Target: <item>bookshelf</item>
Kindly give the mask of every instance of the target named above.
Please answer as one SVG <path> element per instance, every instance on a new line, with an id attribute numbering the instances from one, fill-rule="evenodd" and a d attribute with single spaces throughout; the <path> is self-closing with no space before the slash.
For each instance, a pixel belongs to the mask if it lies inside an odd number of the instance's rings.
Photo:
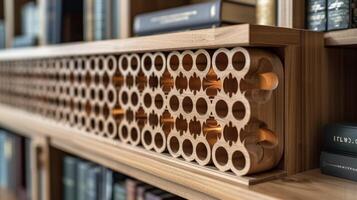
<path id="1" fill-rule="evenodd" d="M 202 166 L 193 161 L 189 162 L 183 158 L 173 158 L 168 152 L 160 153 L 114 140 L 77 127 L 64 121 L 58 122 L 43 114 L 24 111 L 23 107 L 0 104 L 0 126 L 32 139 L 31 153 L 33 162 L 32 172 L 34 176 L 32 194 L 33 199 L 59 199 L 56 193 L 59 187 L 58 171 L 60 167 L 57 151 L 63 151 L 99 164 L 187 199 L 312 199 L 320 197 L 331 198 L 354 199 L 357 191 L 354 182 L 323 175 L 317 170 L 319 160 L 321 135 L 320 128 L 327 122 L 356 119 L 357 108 L 356 104 L 357 94 L 351 91 L 349 86 L 357 83 L 353 77 L 356 72 L 353 66 L 356 61 L 356 29 L 343 30 L 325 33 L 316 33 L 298 29 L 304 27 L 304 1 L 279 1 L 278 16 L 280 25 L 288 28 L 273 27 L 243 24 L 226 27 L 131 38 L 131 22 L 136 14 L 152 10 L 146 1 L 123 0 L 121 5 L 122 13 L 123 37 L 127 39 L 86 42 L 82 41 L 68 44 L 48 45 L 45 32 L 46 24 L 42 21 L 40 26 L 39 47 L 16 49 L 8 49 L 0 52 L 0 65 L 4 63 L 31 65 L 30 61 L 41 60 L 45 62 L 55 61 L 59 58 L 69 59 L 74 58 L 96 58 L 126 55 L 143 55 L 147 53 L 163 52 L 165 56 L 175 51 L 183 52 L 191 50 L 203 49 L 212 54 L 219 48 L 231 49 L 239 47 L 272 53 L 280 59 L 283 65 L 283 88 L 279 110 L 283 112 L 283 117 L 276 115 L 278 126 L 283 126 L 283 136 L 279 142 L 282 147 L 283 155 L 277 165 L 271 169 L 258 174 L 238 176 L 231 172 L 220 172 L 211 162 L 209 166 Z M 11 25 L 17 20 L 7 8 L 17 9 L 11 0 L 0 1 L 0 20 L 3 14 L 7 26 L 11 26 L 7 34 L 8 47 L 16 33 L 17 29 Z M 186 4 L 191 1 L 154 1 L 157 9 L 172 7 Z M 46 0 L 37 0 L 39 7 L 41 18 L 45 17 Z M 12 192 L 0 189 L 0 199 L 15 198 Z M 264 110 L 260 116 L 265 119 Z M 1 9 L 2 1 L 5 6 Z"/>
<path id="2" fill-rule="evenodd" d="M 324 108 L 316 98 L 322 98 L 329 93 L 319 83 L 313 88 L 296 86 L 305 84 L 301 79 L 312 79 L 319 70 L 309 71 L 321 62 L 321 50 L 323 46 L 323 34 L 293 29 L 271 27 L 252 25 L 238 25 L 228 27 L 158 35 L 117 40 L 67 44 L 43 47 L 6 50 L 0 53 L 0 59 L 10 61 L 36 59 L 43 58 L 49 61 L 51 58 L 72 56 L 76 57 L 94 55 L 107 55 L 131 53 L 142 53 L 156 51 L 169 52 L 177 50 L 201 48 L 205 49 L 228 48 L 239 46 L 266 49 L 277 54 L 283 61 L 285 72 L 285 86 L 284 97 L 285 101 L 283 110 L 288 118 L 284 120 L 284 156 L 277 167 L 273 170 L 259 175 L 239 177 L 178 159 L 173 159 L 165 154 L 160 154 L 117 142 L 110 139 L 96 136 L 80 130 L 56 123 L 33 114 L 5 106 L 1 106 L 0 125 L 30 137 L 48 138 L 48 145 L 80 156 L 94 161 L 118 171 L 122 172 L 166 190 L 187 198 L 220 198 L 224 197 L 229 199 L 244 195 L 254 197 L 260 196 L 245 187 L 256 184 L 317 167 L 319 151 L 319 136 L 316 132 L 320 124 L 312 124 L 307 122 L 324 120 L 320 113 Z M 306 95 L 303 100 L 295 97 L 313 92 L 316 96 Z M 19 124 L 10 123 L 15 119 L 23 123 Z M 328 80 L 322 76 L 321 80 L 313 80 L 323 82 Z M 309 44 L 309 48 L 305 48 L 305 44 Z M 305 142 L 300 145 L 299 140 Z M 304 66 L 302 70 L 299 66 Z M 191 177 L 195 177 L 194 182 Z M 296 88 L 305 88 L 300 90 Z"/>

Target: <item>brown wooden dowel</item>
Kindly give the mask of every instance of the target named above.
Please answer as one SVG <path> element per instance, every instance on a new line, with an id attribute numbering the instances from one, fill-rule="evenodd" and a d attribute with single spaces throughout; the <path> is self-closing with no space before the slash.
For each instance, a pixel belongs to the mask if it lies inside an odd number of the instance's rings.
<path id="1" fill-rule="evenodd" d="M 262 90 L 266 90 L 270 91 L 275 89 L 278 87 L 279 81 L 277 75 L 273 72 L 265 72 L 267 73 L 262 73 L 254 75 L 252 78 L 242 80 L 241 85 L 241 90 L 257 89 Z"/>

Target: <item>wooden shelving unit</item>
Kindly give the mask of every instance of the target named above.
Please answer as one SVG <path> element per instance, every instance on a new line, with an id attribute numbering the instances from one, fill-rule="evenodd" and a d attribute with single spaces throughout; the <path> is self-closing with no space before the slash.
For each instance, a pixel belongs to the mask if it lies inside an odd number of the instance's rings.
<path id="1" fill-rule="evenodd" d="M 357 28 L 326 33 L 317 33 L 292 28 L 303 28 L 304 3 L 290 0 L 280 1 L 279 24 L 290 28 L 269 27 L 246 24 L 210 29 L 115 40 L 76 43 L 18 49 L 8 49 L 0 52 L 0 61 L 15 63 L 20 60 L 25 63 L 31 60 L 50 60 L 60 58 L 86 58 L 98 56 L 119 56 L 123 54 L 133 54 L 142 55 L 149 52 L 162 52 L 166 55 L 174 51 L 179 51 L 203 49 L 212 52 L 220 48 L 231 49 L 235 47 L 267 51 L 277 56 L 283 64 L 283 102 L 276 106 L 283 111 L 283 118 L 275 119 L 283 124 L 283 156 L 277 166 L 265 172 L 246 176 L 238 176 L 230 172 L 221 172 L 213 166 L 201 166 L 194 162 L 188 162 L 181 158 L 173 158 L 168 152 L 162 153 L 147 150 L 94 134 L 89 131 L 81 130 L 71 125 L 51 119 L 35 113 L 28 112 L 16 107 L 0 104 L 0 126 L 32 139 L 32 159 L 37 161 L 33 166 L 33 174 L 43 173 L 45 188 L 41 188 L 43 193 L 39 195 L 39 180 L 33 179 L 33 200 L 42 195 L 46 199 L 59 200 L 53 179 L 59 166 L 53 161 L 53 149 L 63 151 L 94 162 L 167 191 L 188 199 L 304 199 L 331 198 L 348 200 L 354 199 L 357 194 L 357 185 L 353 182 L 324 175 L 318 170 L 321 141 L 321 127 L 328 122 L 352 120 L 357 119 L 357 93 L 350 90 L 350 86 L 357 84 L 354 76 L 357 72 L 354 66 L 356 62 Z M 128 25 L 124 31 L 130 36 L 130 22 L 137 11 L 126 10 L 124 14 L 132 17 L 123 19 Z M 14 193 L 0 189 L 0 199 L 16 198 Z M 9 11 L 5 10 L 4 15 L 8 23 L 14 23 Z M 14 34 L 13 26 L 8 32 L 8 40 L 11 41 Z M 39 44 L 45 45 L 45 40 L 41 36 Z M 14 6 L 10 0 L 4 0 L 7 5 Z M 45 5 L 45 0 L 37 0 L 41 6 Z M 125 8 L 129 7 L 128 1 L 123 1 Z M 40 12 L 44 12 L 45 7 L 40 7 Z M 137 9 L 145 10 L 145 6 Z M 43 25 L 40 30 L 46 30 Z"/>
<path id="2" fill-rule="evenodd" d="M 320 51 L 323 47 L 323 34 L 291 29 L 249 25 L 239 25 L 228 27 L 160 35 L 119 40 L 69 44 L 49 47 L 43 47 L 7 50 L 0 53 L 0 59 L 10 61 L 44 58 L 48 60 L 56 57 L 101 55 L 158 51 L 166 52 L 178 50 L 202 48 L 206 49 L 227 48 L 241 46 L 246 47 L 268 49 L 278 55 L 283 60 L 285 85 L 284 98 L 286 103 L 282 104 L 285 114 L 284 125 L 284 157 L 278 166 L 272 171 L 256 175 L 239 177 L 176 159 L 171 159 L 168 155 L 156 153 L 96 136 L 85 131 L 81 131 L 36 115 L 6 106 L 0 106 L 0 124 L 4 127 L 32 138 L 39 138 L 43 141 L 48 141 L 48 145 L 96 162 L 133 177 L 186 198 L 193 199 L 201 198 L 208 199 L 221 198 L 225 199 L 250 198 L 268 198 L 270 194 L 262 194 L 247 186 L 275 179 L 290 174 L 294 174 L 317 166 L 319 148 L 316 144 L 320 139 L 316 131 L 320 124 L 312 124 L 307 122 L 323 120 L 319 114 L 324 105 L 316 101 L 314 96 L 304 96 L 300 100 L 301 94 L 313 93 L 320 98 L 329 93 L 322 93 L 322 85 L 317 84 L 314 88 L 300 87 L 304 84 L 303 79 L 312 79 L 318 71 L 308 71 L 321 62 L 320 57 Z M 46 142 L 40 142 L 39 146 L 46 149 Z M 322 77 L 321 83 L 327 80 Z M 15 120 L 22 123 L 13 123 Z M 305 141 L 300 144 L 296 141 Z M 308 108 L 304 106 L 312 106 Z"/>
<path id="3" fill-rule="evenodd" d="M 341 46 L 348 47 L 356 47 L 357 45 L 357 28 L 353 29 L 351 29 L 336 31 L 328 32 L 324 34 L 325 40 L 325 45 L 331 47 Z"/>

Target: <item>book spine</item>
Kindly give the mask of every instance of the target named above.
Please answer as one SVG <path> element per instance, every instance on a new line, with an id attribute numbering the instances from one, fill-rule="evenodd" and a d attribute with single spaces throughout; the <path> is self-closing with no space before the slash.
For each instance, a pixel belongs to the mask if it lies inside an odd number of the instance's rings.
<path id="1" fill-rule="evenodd" d="M 120 4 L 120 0 L 113 0 L 112 13 L 112 38 L 115 39 L 119 39 L 120 37 Z"/>
<path id="2" fill-rule="evenodd" d="M 357 154 L 357 126 L 338 124 L 330 124 L 326 126 L 325 126 L 323 131 L 324 137 L 324 149 L 328 151 L 336 151 Z"/>
<path id="3" fill-rule="evenodd" d="M 130 179 L 126 179 L 126 188 L 127 196 L 127 200 L 136 200 L 136 189 L 138 182 L 134 180 Z"/>
<path id="4" fill-rule="evenodd" d="M 94 29 L 93 17 L 94 13 L 94 7 L 93 9 L 94 0 L 86 0 L 85 3 L 85 23 L 84 21 L 85 26 L 84 33 L 85 33 L 85 37 L 86 41 L 93 41 Z"/>
<path id="5" fill-rule="evenodd" d="M 188 29 L 195 27 L 213 25 L 220 23 L 221 18 L 221 1 L 211 2 L 198 4 L 176 8 L 144 14 L 136 16 L 134 20 L 134 35 L 145 35 L 157 33 Z"/>
<path id="6" fill-rule="evenodd" d="M 64 200 L 75 200 L 76 198 L 76 193 L 77 191 L 76 186 L 77 186 L 76 179 L 77 181 L 76 172 L 76 167 L 77 162 L 76 158 L 68 156 L 65 156 L 63 162 L 63 180 L 64 196 Z"/>
<path id="7" fill-rule="evenodd" d="M 112 198 L 112 194 L 113 178 L 113 172 L 109 169 L 105 169 L 104 178 L 105 181 L 103 181 L 103 188 L 104 194 L 103 192 L 104 196 L 103 199 L 106 200 L 111 200 Z"/>
<path id="8" fill-rule="evenodd" d="M 53 8 L 54 0 L 48 0 L 46 8 L 46 17 L 47 15 L 46 24 L 46 33 L 47 43 L 49 44 L 53 44 L 53 36 L 52 32 L 54 28 L 54 23 L 53 25 L 54 17 Z"/>
<path id="9" fill-rule="evenodd" d="M 326 31 L 327 25 L 327 13 L 326 15 L 327 4 L 326 0 L 308 0 L 307 3 L 307 27 L 309 30 L 316 31 Z"/>
<path id="10" fill-rule="evenodd" d="M 25 141 L 25 184 L 27 199 L 31 199 L 32 191 L 32 179 L 31 168 L 32 164 L 31 157 L 31 139 L 26 138 Z"/>
<path id="11" fill-rule="evenodd" d="M 327 9 L 328 7 L 327 14 L 327 30 L 336 30 L 345 29 L 350 27 L 351 9 L 350 0 L 328 0 Z"/>
<path id="12" fill-rule="evenodd" d="M 95 1 L 94 6 L 94 40 L 101 40 L 105 39 L 106 35 L 106 1 L 104 0 L 93 0 Z"/>
<path id="13" fill-rule="evenodd" d="M 0 20 L 0 49 L 6 48 L 5 47 L 5 28 L 4 21 Z"/>
<path id="14" fill-rule="evenodd" d="M 321 154 L 320 161 L 320 166 L 321 172 L 325 174 L 357 181 L 357 158 L 355 157 L 344 155 L 337 154 L 323 151 Z"/>
<path id="15" fill-rule="evenodd" d="M 86 182 L 87 178 L 86 177 L 88 173 L 89 167 L 89 163 L 84 161 L 80 161 L 78 164 L 78 176 L 77 199 L 80 200 L 86 200 L 86 194 L 87 186 Z"/>
<path id="16" fill-rule="evenodd" d="M 8 172 L 7 171 L 7 164 L 8 166 L 6 155 L 6 140 L 7 140 L 5 132 L 4 133 L 1 129 L 0 134 L 0 186 L 1 188 L 5 188 L 8 187 L 8 183 L 7 176 Z"/>
<path id="17" fill-rule="evenodd" d="M 92 164 L 88 169 L 86 175 L 86 180 L 85 182 L 86 186 L 86 190 L 85 199 L 88 200 L 95 200 L 96 198 L 96 191 L 95 186 L 96 182 L 95 178 L 96 179 L 94 168 L 94 167 Z"/>
<path id="18" fill-rule="evenodd" d="M 124 185 L 119 183 L 115 183 L 113 186 L 113 200 L 126 200 L 126 190 Z"/>

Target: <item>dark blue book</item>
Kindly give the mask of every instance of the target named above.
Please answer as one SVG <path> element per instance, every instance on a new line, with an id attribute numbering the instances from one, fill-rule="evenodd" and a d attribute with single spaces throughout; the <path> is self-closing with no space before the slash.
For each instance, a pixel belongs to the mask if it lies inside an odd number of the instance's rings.
<path id="1" fill-rule="evenodd" d="M 112 200 L 112 193 L 113 187 L 112 189 L 113 181 L 113 173 L 110 169 L 104 168 L 103 168 L 102 185 L 102 198 L 100 199 L 107 200 Z"/>
<path id="2" fill-rule="evenodd" d="M 346 29 L 350 27 L 352 13 L 351 15 L 351 1 L 349 0 L 327 0 L 327 30 L 335 30 Z"/>
<path id="3" fill-rule="evenodd" d="M 6 48 L 5 47 L 5 25 L 3 20 L 0 20 L 0 49 Z"/>
<path id="4" fill-rule="evenodd" d="M 352 155 L 344 154 L 340 154 L 324 151 L 321 153 L 320 162 L 320 168 L 322 173 L 325 174 L 334 176 L 351 180 L 356 181 L 357 181 L 357 157 Z"/>
<path id="5" fill-rule="evenodd" d="M 9 184 L 8 175 L 8 158 L 7 156 L 5 146 L 6 148 L 7 137 L 6 133 L 4 131 L 0 130 L 0 188 L 7 188 Z"/>
<path id="6" fill-rule="evenodd" d="M 326 14 L 327 8 L 327 1 L 325 0 L 308 0 L 307 3 L 307 27 L 309 30 L 316 31 L 326 31 L 327 27 L 327 12 Z"/>
<path id="7" fill-rule="evenodd" d="M 324 144 L 324 150 L 334 152 L 339 152 L 355 154 L 357 155 L 357 124 L 353 124 L 343 123 L 339 124 L 335 123 L 337 124 L 329 124 L 325 126 L 323 130 Z"/>
<path id="8" fill-rule="evenodd" d="M 73 200 L 77 199 L 77 198 L 76 194 L 78 190 L 77 189 L 78 184 L 77 181 L 77 167 L 78 161 L 76 158 L 69 156 L 65 156 L 63 159 L 63 200 Z"/>
<path id="9" fill-rule="evenodd" d="M 113 200 L 126 200 L 126 190 L 125 185 L 124 183 L 120 183 L 116 182 L 118 183 L 114 183 L 113 188 Z"/>
<path id="10" fill-rule="evenodd" d="M 146 35 L 183 30 L 188 30 L 220 26 L 225 24 L 248 23 L 255 23 L 255 6 L 228 1 L 215 1 L 211 2 L 196 4 L 163 10 L 139 15 L 134 18 L 134 35 Z"/>
<path id="11" fill-rule="evenodd" d="M 112 27 L 112 33 L 111 38 L 115 39 L 119 39 L 120 37 L 120 0 L 112 0 L 112 23 L 111 21 Z"/>
<path id="12" fill-rule="evenodd" d="M 88 170 L 89 170 L 92 164 L 88 162 L 84 161 L 80 161 L 77 166 L 78 168 L 77 179 L 78 184 L 77 191 L 77 200 L 86 200 L 86 196 L 87 190 L 88 190 L 86 181 L 87 181 Z"/>

